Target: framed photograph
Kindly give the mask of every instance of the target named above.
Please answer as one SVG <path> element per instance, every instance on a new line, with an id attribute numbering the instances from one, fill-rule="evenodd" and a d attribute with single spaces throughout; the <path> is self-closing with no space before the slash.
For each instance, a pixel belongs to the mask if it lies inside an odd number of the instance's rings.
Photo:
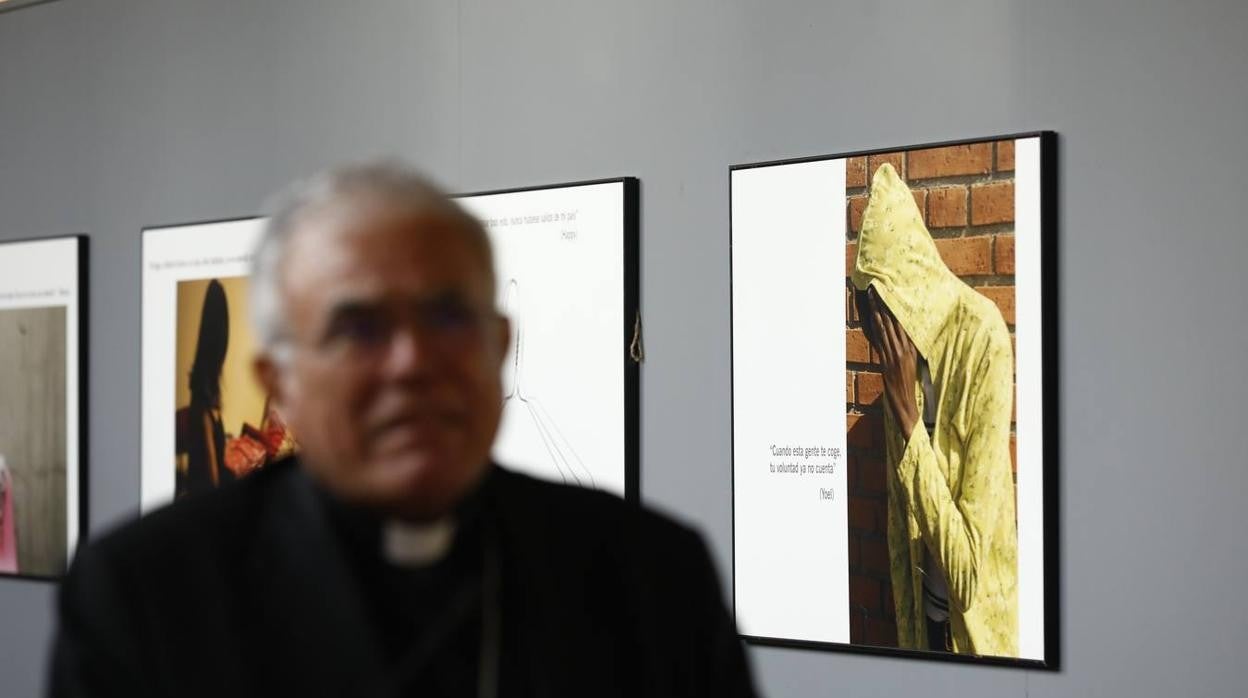
<path id="1" fill-rule="evenodd" d="M 640 319 L 638 313 L 638 245 L 639 183 L 634 177 L 467 194 L 456 198 L 485 224 L 493 244 L 498 285 L 498 304 L 512 322 L 513 338 L 504 369 L 504 416 L 493 455 L 498 462 L 539 477 L 606 490 L 637 502 L 639 494 L 639 463 L 638 364 L 640 360 Z"/>
<path id="2" fill-rule="evenodd" d="M 1040 132 L 736 166 L 730 169 L 731 224 L 734 603 L 739 631 L 751 642 L 1055 669 L 1058 663 L 1056 304 L 1056 135 Z"/>
<path id="3" fill-rule="evenodd" d="M 141 510 L 147 512 L 178 498 L 238 479 L 295 450 L 293 437 L 252 374 L 251 361 L 257 343 L 250 322 L 248 277 L 253 249 L 260 236 L 265 219 L 251 218 L 144 229 L 142 244 Z"/>
<path id="4" fill-rule="evenodd" d="M 87 240 L 84 235 L 0 243 L 0 575 L 54 579 L 64 575 L 86 520 L 86 417 L 82 405 L 86 403 L 87 285 Z"/>

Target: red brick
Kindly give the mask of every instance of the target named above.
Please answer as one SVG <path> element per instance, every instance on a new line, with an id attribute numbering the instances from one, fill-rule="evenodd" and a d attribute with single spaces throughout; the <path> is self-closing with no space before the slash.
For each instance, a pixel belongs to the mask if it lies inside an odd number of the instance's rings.
<path id="1" fill-rule="evenodd" d="M 846 162 L 846 187 L 850 188 L 863 187 L 867 186 L 867 157 L 849 157 Z"/>
<path id="2" fill-rule="evenodd" d="M 846 243 L 845 254 L 845 273 L 846 277 L 851 276 L 856 261 L 857 251 L 857 243 L 853 242 Z"/>
<path id="3" fill-rule="evenodd" d="M 989 286 L 985 287 L 976 287 L 977 291 L 994 302 L 1000 310 L 1005 321 L 1009 325 L 1015 325 L 1015 290 L 1013 286 Z"/>
<path id="4" fill-rule="evenodd" d="M 909 153 L 909 177 L 916 180 L 929 178 L 966 175 L 987 174 L 992 170 L 993 151 L 991 142 L 913 151 Z"/>
<path id="5" fill-rule="evenodd" d="M 869 199 L 866 195 L 848 197 L 848 206 L 847 223 L 851 236 L 861 231 L 863 215 Z M 927 218 L 926 204 L 927 196 L 927 191 L 921 188 L 911 191 L 920 213 L 920 217 L 926 222 Z"/>
<path id="6" fill-rule="evenodd" d="M 1006 181 L 976 185 L 971 188 L 971 220 L 973 225 L 982 225 L 1002 223 L 1010 223 L 1014 221 L 1014 181 Z"/>
<path id="7" fill-rule="evenodd" d="M 886 521 L 882 502 L 874 497 L 851 494 L 847 502 L 847 519 L 850 527 L 856 529 L 872 532 L 884 533 L 884 528 Z"/>
<path id="8" fill-rule="evenodd" d="M 857 468 L 857 482 L 859 487 L 864 494 L 882 495 L 886 493 L 886 481 L 887 475 L 884 463 L 877 458 L 871 457 L 859 457 L 855 459 Z"/>
<path id="9" fill-rule="evenodd" d="M 846 322 L 857 322 L 858 319 L 854 293 L 851 286 L 847 284 L 845 291 L 846 295 Z"/>
<path id="10" fill-rule="evenodd" d="M 1014 158 L 1015 148 L 1015 144 L 1013 140 L 997 141 L 996 148 L 996 170 L 1000 172 L 1011 171 L 1015 170 Z"/>
<path id="11" fill-rule="evenodd" d="M 863 540 L 860 549 L 860 565 L 865 572 L 873 575 L 888 576 L 890 569 L 889 557 L 887 546 L 883 539 L 878 540 Z"/>
<path id="12" fill-rule="evenodd" d="M 896 623 L 877 618 L 869 617 L 866 620 L 866 643 L 873 646 L 884 647 L 894 647 L 898 646 Z"/>
<path id="13" fill-rule="evenodd" d="M 991 273 L 991 238 L 987 236 L 978 236 L 969 238 L 935 239 L 936 246 L 945 264 L 957 276 L 975 275 L 985 275 Z"/>
<path id="14" fill-rule="evenodd" d="M 882 374 L 870 372 L 859 372 L 857 379 L 857 403 L 863 405 L 869 405 L 874 403 L 880 398 L 884 387 Z"/>
<path id="15" fill-rule="evenodd" d="M 871 350 L 865 334 L 861 329 L 852 329 L 846 331 L 846 360 L 850 362 L 867 363 L 871 362 Z"/>
<path id="16" fill-rule="evenodd" d="M 880 583 L 873 579 L 858 575 L 850 575 L 850 602 L 852 607 L 857 607 L 858 612 L 853 615 L 859 615 L 863 607 L 870 613 L 880 610 Z"/>
<path id="17" fill-rule="evenodd" d="M 861 610 L 847 600 L 849 612 L 850 628 L 850 644 L 865 644 L 866 640 L 865 629 L 865 618 L 862 613 Z"/>
<path id="18" fill-rule="evenodd" d="M 920 188 L 918 189 L 913 189 L 912 192 L 915 202 L 919 210 L 921 219 L 926 223 L 927 219 L 926 203 L 927 197 L 927 190 Z"/>
<path id="19" fill-rule="evenodd" d="M 847 222 L 850 233 L 856 233 L 861 230 L 862 220 L 868 199 L 867 195 L 849 196 L 848 203 L 848 218 Z"/>
<path id="20" fill-rule="evenodd" d="M 860 458 L 858 455 L 858 449 L 847 449 L 848 452 L 845 457 L 845 466 L 844 470 L 846 478 L 845 485 L 850 497 L 855 497 L 860 495 L 858 484 L 860 477 Z M 846 411 L 847 417 L 853 412 Z"/>
<path id="21" fill-rule="evenodd" d="M 905 153 L 901 152 L 893 152 L 874 155 L 869 156 L 868 173 L 868 179 L 872 179 L 880 167 L 885 163 L 891 163 L 904 182 L 907 176 L 905 165 Z"/>
<path id="22" fill-rule="evenodd" d="M 996 236 L 994 244 L 994 272 L 999 275 L 1013 275 L 1015 271 L 1015 238 L 1013 234 Z"/>
<path id="23" fill-rule="evenodd" d="M 881 443 L 882 421 L 878 415 L 868 414 L 849 414 L 847 418 L 847 442 L 849 446 L 860 448 L 871 448 L 877 446 Z"/>
<path id="24" fill-rule="evenodd" d="M 959 227 L 966 225 L 967 217 L 967 191 L 964 186 L 936 188 L 928 190 L 928 225 L 932 228 Z"/>
<path id="25" fill-rule="evenodd" d="M 855 401 L 854 376 L 852 372 L 846 371 L 845 376 L 846 381 L 845 385 L 846 395 L 846 402 L 851 403 Z"/>

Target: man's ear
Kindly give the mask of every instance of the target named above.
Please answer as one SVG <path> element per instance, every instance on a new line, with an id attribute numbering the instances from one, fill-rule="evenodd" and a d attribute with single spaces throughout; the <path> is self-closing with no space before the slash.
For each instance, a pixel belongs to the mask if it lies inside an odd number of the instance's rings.
<path id="1" fill-rule="evenodd" d="M 497 331 L 495 337 L 498 360 L 498 367 L 500 371 L 505 360 L 512 340 L 512 326 L 508 317 L 504 316 L 500 316 Z"/>
<path id="2" fill-rule="evenodd" d="M 253 374 L 260 385 L 275 407 L 282 408 L 287 404 L 287 396 L 284 383 L 282 379 L 282 369 L 278 362 L 267 352 L 261 352 L 254 357 L 252 364 Z"/>

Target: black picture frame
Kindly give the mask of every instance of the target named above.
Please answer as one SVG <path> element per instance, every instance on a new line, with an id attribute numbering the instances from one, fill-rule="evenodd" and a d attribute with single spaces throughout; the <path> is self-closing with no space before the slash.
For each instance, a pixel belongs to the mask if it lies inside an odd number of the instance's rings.
<path id="1" fill-rule="evenodd" d="M 14 573 L 0 572 L 0 578 L 53 582 L 59 582 L 64 576 L 77 548 L 86 543 L 89 527 L 89 406 L 90 327 L 89 288 L 89 236 L 85 234 L 66 235 L 9 239 L 0 241 L 0 256 L 6 247 L 20 244 L 74 241 L 75 287 L 73 299 L 77 321 L 73 326 L 76 336 L 77 351 L 74 357 L 67 356 L 67 366 L 72 362 L 76 371 L 76 379 L 71 386 L 67 375 L 66 390 L 76 390 L 76 414 L 67 414 L 67 424 L 73 422 L 77 431 L 76 448 L 72 450 L 75 458 L 76 491 L 72 493 L 76 501 L 66 501 L 66 514 L 73 508 L 77 519 L 77 526 L 66 525 L 66 534 L 72 530 L 74 534 L 74 546 L 66 545 L 64 565 L 60 571 L 48 574 L 19 572 Z M 66 500 L 70 495 L 67 476 Z M 67 456 L 70 451 L 67 443 Z"/>
<path id="2" fill-rule="evenodd" d="M 1039 421 L 1043 424 L 1043 452 L 1039 460 L 1042 468 L 1043 558 L 1044 640 L 1043 659 L 1037 659 L 938 652 L 887 646 L 818 641 L 741 633 L 743 640 L 754 645 L 821 650 L 1033 669 L 1058 670 L 1061 664 L 1060 487 L 1059 357 L 1058 230 L 1058 135 L 1051 130 L 1018 133 L 861 150 L 733 165 L 729 169 L 729 203 L 733 212 L 733 173 L 751 169 L 854 158 L 982 143 L 1035 138 L 1039 141 L 1039 260 L 1040 311 L 1038 320 L 1042 373 L 1040 380 L 1043 402 Z M 731 404 L 733 459 L 731 468 L 733 500 L 733 610 L 737 611 L 737 578 L 741 563 L 738 552 L 736 433 L 736 371 L 732 371 Z M 733 283 L 733 221 L 730 213 L 729 234 L 730 260 L 730 288 Z"/>

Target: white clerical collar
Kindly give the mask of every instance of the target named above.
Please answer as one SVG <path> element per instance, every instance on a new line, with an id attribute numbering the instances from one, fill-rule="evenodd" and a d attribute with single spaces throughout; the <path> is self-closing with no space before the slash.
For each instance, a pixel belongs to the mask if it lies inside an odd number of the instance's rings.
<path id="1" fill-rule="evenodd" d="M 436 563 L 445 557 L 454 539 L 456 527 L 452 517 L 448 516 L 433 522 L 425 523 L 413 523 L 396 520 L 389 520 L 383 525 L 382 548 L 383 557 L 392 564 L 404 567 L 425 567 Z"/>

